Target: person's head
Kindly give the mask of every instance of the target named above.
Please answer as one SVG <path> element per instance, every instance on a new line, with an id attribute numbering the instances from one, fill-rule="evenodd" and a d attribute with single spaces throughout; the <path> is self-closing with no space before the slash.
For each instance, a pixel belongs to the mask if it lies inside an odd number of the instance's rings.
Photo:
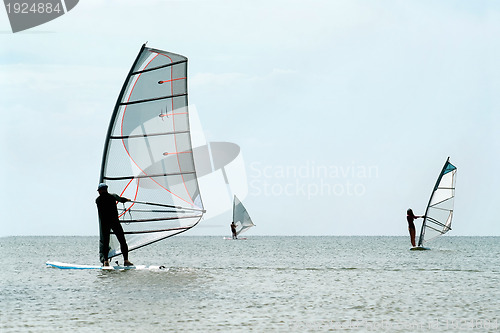
<path id="1" fill-rule="evenodd" d="M 106 193 L 107 193 L 108 186 L 104 183 L 100 183 L 98 186 L 97 192 L 98 190 L 99 194 Z"/>
<path id="2" fill-rule="evenodd" d="M 410 207 L 407 211 L 407 214 L 410 215 L 414 215 L 412 210 Z"/>

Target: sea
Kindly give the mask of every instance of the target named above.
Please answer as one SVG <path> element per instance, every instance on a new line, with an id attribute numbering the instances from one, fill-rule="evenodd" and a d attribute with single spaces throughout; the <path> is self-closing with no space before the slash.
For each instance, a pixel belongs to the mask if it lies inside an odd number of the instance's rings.
<path id="1" fill-rule="evenodd" d="M 0 332 L 95 332 L 102 330 L 121 332 L 425 332 L 500 332 L 500 237 L 462 237 L 444 236 L 428 244 L 431 251 L 410 251 L 409 237 L 268 237 L 247 235 L 247 240 L 226 240 L 221 236 L 176 236 L 129 253 L 134 264 L 166 266 L 162 269 L 110 271 L 96 270 L 67 270 L 45 267 L 48 260 L 80 264 L 98 264 L 98 237 L 0 237 L 1 264 L 0 277 Z"/>

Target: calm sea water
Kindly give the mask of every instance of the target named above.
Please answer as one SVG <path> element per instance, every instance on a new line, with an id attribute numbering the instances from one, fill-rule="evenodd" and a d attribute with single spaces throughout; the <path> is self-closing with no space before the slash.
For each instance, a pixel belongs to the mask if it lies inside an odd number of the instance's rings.
<path id="1" fill-rule="evenodd" d="M 500 237 L 443 237 L 431 244 L 432 251 L 409 251 L 408 237 L 251 237 L 245 241 L 231 241 L 216 237 L 186 237 L 178 236 L 130 253 L 130 260 L 137 264 L 165 265 L 168 269 L 157 271 L 131 271 L 65 270 L 44 267 L 47 260 L 86 264 L 98 264 L 97 237 L 14 237 L 0 238 L 2 269 L 0 273 L 0 332 L 93 332 L 100 329 L 127 332 L 157 332 L 174 331 L 197 332 L 320 332 L 324 331 L 389 332 L 500 332 Z"/>

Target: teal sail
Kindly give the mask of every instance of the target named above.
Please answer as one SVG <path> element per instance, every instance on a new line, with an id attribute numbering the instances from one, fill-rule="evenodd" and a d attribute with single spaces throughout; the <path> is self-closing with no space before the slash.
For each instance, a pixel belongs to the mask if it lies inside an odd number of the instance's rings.
<path id="1" fill-rule="evenodd" d="M 422 226 L 418 243 L 418 247 L 422 247 L 427 242 L 451 230 L 451 226 L 453 215 L 456 176 L 457 168 L 449 162 L 449 156 L 439 175 L 430 197 L 426 210 Z"/>
<path id="2" fill-rule="evenodd" d="M 197 224 L 205 213 L 201 198 L 194 161 L 190 133 L 187 82 L 187 58 L 177 54 L 147 47 L 143 45 L 124 83 L 112 114 L 105 142 L 101 168 L 100 181 L 108 184 L 108 191 L 133 200 L 124 204 L 119 204 L 118 211 L 129 249 L 133 250 L 188 230 Z M 120 245 L 113 233 L 110 240 L 109 258 L 121 254 Z"/>

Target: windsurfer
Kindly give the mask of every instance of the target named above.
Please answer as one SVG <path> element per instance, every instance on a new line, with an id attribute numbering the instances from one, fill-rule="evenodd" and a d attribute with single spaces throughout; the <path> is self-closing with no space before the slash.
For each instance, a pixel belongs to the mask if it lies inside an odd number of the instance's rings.
<path id="1" fill-rule="evenodd" d="M 415 239 L 416 235 L 416 231 L 415 226 L 413 221 L 418 218 L 422 218 L 425 216 L 415 216 L 411 208 L 407 210 L 407 217 L 408 227 L 410 235 L 411 241 L 412 246 L 415 247 L 416 245 Z"/>
<path id="2" fill-rule="evenodd" d="M 233 239 L 237 239 L 236 226 L 234 222 L 235 221 L 233 221 L 230 226 L 231 227 L 232 237 Z"/>
<path id="3" fill-rule="evenodd" d="M 131 200 L 108 192 L 108 186 L 104 183 L 100 183 L 98 187 L 99 196 L 96 200 L 100 222 L 100 248 L 101 260 L 104 266 L 109 266 L 108 258 L 110 234 L 112 229 L 119 242 L 124 259 L 124 266 L 134 266 L 128 259 L 128 248 L 122 227 L 119 222 L 118 211 L 116 207 L 116 202 L 126 202 Z"/>

